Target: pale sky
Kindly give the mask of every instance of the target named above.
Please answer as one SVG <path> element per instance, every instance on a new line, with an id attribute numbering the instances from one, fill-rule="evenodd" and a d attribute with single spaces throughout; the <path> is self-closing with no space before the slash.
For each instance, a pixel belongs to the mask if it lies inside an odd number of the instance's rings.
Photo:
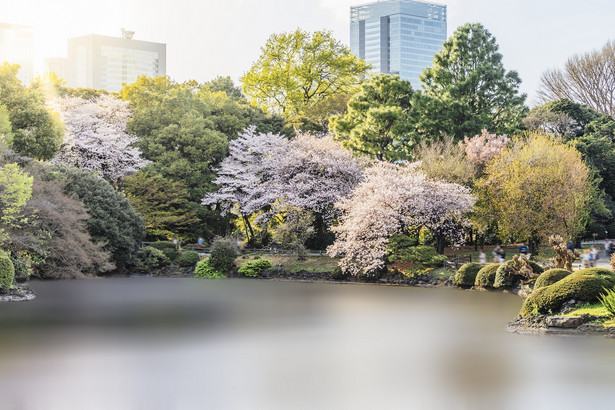
<path id="1" fill-rule="evenodd" d="M 328 29 L 344 44 L 349 44 L 349 7 L 367 2 L 356 0 L 107 0 L 102 1 L 74 0 L 0 0 L 0 22 L 35 26 L 36 58 L 66 56 L 66 39 L 92 33 L 119 37 L 121 26 L 137 32 L 134 39 L 167 43 L 167 75 L 178 81 L 193 79 L 201 82 L 228 75 L 236 82 L 257 58 L 269 34 L 300 29 L 310 31 Z M 438 3 L 447 4 L 449 36 L 458 26 L 468 22 L 481 22 L 497 39 L 506 69 L 518 71 L 522 81 L 521 90 L 529 95 L 529 104 L 533 102 L 541 73 L 548 68 L 561 67 L 569 56 L 602 47 L 608 40 L 615 40 L 615 0 L 443 0 Z"/>

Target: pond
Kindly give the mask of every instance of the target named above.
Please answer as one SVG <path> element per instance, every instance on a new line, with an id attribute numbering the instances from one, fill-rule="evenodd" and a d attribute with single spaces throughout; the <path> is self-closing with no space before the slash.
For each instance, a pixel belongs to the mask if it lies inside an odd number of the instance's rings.
<path id="1" fill-rule="evenodd" d="M 0 305 L 0 381 L 3 409 L 347 409 L 549 409 L 610 408 L 615 370 L 615 342 L 599 338 L 565 338 L 515 335 L 505 331 L 505 324 L 516 316 L 523 302 L 515 295 L 443 288 L 433 289 L 368 285 L 244 280 L 213 281 L 190 279 L 117 278 L 100 280 L 32 282 L 38 296 L 33 302 Z"/>

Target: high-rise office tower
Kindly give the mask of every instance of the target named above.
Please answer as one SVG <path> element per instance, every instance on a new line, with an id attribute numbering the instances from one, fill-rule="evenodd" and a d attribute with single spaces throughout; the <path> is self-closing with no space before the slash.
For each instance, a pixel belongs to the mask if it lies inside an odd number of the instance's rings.
<path id="1" fill-rule="evenodd" d="M 119 91 L 122 87 L 122 83 L 132 84 L 138 76 L 145 75 L 153 77 L 166 75 L 166 44 L 135 40 L 133 38 L 134 32 L 122 30 L 122 37 L 118 38 L 94 34 L 68 39 L 68 62 L 67 83 L 68 87 L 103 89 L 114 92 Z"/>
<path id="2" fill-rule="evenodd" d="M 7 62 L 21 65 L 17 76 L 26 86 L 32 79 L 34 74 L 33 70 L 34 50 L 34 34 L 33 27 L 10 24 L 0 23 L 0 64 Z"/>
<path id="3" fill-rule="evenodd" d="M 350 43 L 352 52 L 372 65 L 375 72 L 397 74 L 403 79 L 410 81 L 415 89 L 420 87 L 419 78 L 424 69 L 431 66 L 434 55 L 441 50 L 447 35 L 446 16 L 446 5 L 412 0 L 388 0 L 351 7 Z"/>

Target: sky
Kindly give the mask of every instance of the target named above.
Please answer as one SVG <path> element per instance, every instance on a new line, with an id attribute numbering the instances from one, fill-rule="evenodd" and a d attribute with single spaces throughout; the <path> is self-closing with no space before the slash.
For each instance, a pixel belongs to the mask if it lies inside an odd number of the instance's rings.
<path id="1" fill-rule="evenodd" d="M 259 56 L 261 48 L 272 33 L 291 31 L 300 28 L 307 31 L 330 30 L 343 43 L 349 46 L 349 6 L 367 3 L 359 0 L 161 0 L 0 0 L 0 22 L 29 25 L 35 28 L 36 58 L 66 56 L 66 39 L 91 33 L 120 37 L 121 26 L 136 32 L 134 39 L 167 43 L 167 74 L 177 82 L 192 79 L 202 82 L 221 76 L 231 76 L 236 83 Z M 538 104 L 535 96 L 541 74 L 547 69 L 562 67 L 566 60 L 573 55 L 601 48 L 607 41 L 615 39 L 615 0 L 443 0 L 438 2 L 447 5 L 449 37 L 459 25 L 469 22 L 482 23 L 495 37 L 500 47 L 506 69 L 517 71 L 522 79 L 521 91 L 528 94 L 528 104 Z"/>

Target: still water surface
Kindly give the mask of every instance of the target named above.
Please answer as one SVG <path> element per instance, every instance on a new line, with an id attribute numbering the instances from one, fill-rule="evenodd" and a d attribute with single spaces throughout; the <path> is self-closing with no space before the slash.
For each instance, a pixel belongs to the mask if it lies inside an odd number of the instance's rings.
<path id="1" fill-rule="evenodd" d="M 39 297 L 30 303 L 0 305 L 0 408 L 7 409 L 331 409 L 569 409 L 614 408 L 615 342 L 596 338 L 564 338 L 514 335 L 505 331 L 506 322 L 515 317 L 523 301 L 515 295 L 442 289 L 243 280 L 210 281 L 187 279 L 130 278 L 80 281 L 36 282 L 32 284 Z"/>

